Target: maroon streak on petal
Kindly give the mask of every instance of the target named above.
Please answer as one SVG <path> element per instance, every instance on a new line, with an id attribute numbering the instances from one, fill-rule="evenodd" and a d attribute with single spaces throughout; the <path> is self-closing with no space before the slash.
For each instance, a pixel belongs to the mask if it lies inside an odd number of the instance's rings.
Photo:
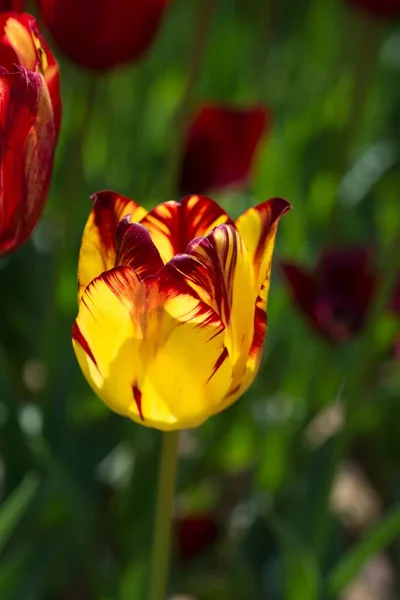
<path id="1" fill-rule="evenodd" d="M 172 255 L 174 255 L 185 252 L 187 246 L 195 237 L 207 235 L 215 225 L 223 223 L 228 223 L 234 226 L 233 222 L 223 209 L 219 205 L 209 198 L 202 196 L 188 196 L 182 199 L 180 203 L 174 201 L 170 201 L 159 205 L 149 212 L 140 222 L 149 230 L 151 235 L 153 231 L 157 234 L 161 234 L 169 240 L 172 248 Z"/>
<path id="2" fill-rule="evenodd" d="M 264 253 L 266 241 L 275 225 L 276 228 L 278 222 L 283 215 L 291 209 L 291 206 L 289 202 L 283 198 L 275 197 L 255 207 L 261 219 L 262 225 L 262 231 L 260 236 L 255 254 L 255 259 L 256 263 L 260 262 Z"/>
<path id="3" fill-rule="evenodd" d="M 213 370 L 206 383 L 208 383 L 216 373 L 228 357 L 229 356 L 228 351 L 226 347 L 224 347 L 221 353 L 214 366 Z"/>
<path id="4" fill-rule="evenodd" d="M 94 280 L 90 285 L 96 285 L 97 279 L 102 279 L 117 298 L 124 304 L 130 307 L 137 300 L 141 290 L 145 295 L 145 289 L 142 285 L 140 280 L 135 270 L 128 266 L 118 266 L 104 273 Z M 89 287 L 88 291 L 90 291 L 90 286 Z"/>
<path id="5" fill-rule="evenodd" d="M 136 384 L 132 384 L 132 389 L 136 405 L 138 409 L 139 415 L 143 422 L 145 420 L 143 415 L 142 408 L 142 393 Z"/>
<path id="6" fill-rule="evenodd" d="M 77 322 L 75 322 L 72 327 L 72 339 L 74 339 L 82 348 L 93 362 L 97 368 L 97 362 L 90 348 L 86 339 L 83 335 L 78 326 Z"/>
<path id="7" fill-rule="evenodd" d="M 163 268 L 164 264 L 157 249 L 152 240 L 149 233 L 143 225 L 139 223 L 132 223 L 126 230 L 121 240 L 118 252 L 116 264 L 125 265 L 133 268 L 142 280 L 149 276 L 154 275 Z"/>
<path id="8" fill-rule="evenodd" d="M 259 295 L 256 302 L 256 306 L 254 318 L 254 334 L 249 354 L 253 357 L 257 356 L 262 349 L 263 349 L 266 336 L 267 328 L 267 314 L 265 308 L 265 302 L 261 295 Z"/>
<path id="9" fill-rule="evenodd" d="M 93 203 L 93 211 L 94 223 L 99 233 L 102 245 L 104 249 L 108 249 L 114 252 L 116 251 L 116 237 L 117 227 L 124 209 L 132 201 L 127 197 L 122 196 L 111 191 L 102 191 L 91 196 Z"/>

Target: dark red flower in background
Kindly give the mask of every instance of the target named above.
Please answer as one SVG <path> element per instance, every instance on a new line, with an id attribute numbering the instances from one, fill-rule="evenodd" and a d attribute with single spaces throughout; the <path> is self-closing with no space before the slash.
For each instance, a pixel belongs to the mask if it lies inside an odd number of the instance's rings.
<path id="1" fill-rule="evenodd" d="M 46 200 L 52 173 L 58 122 L 61 106 L 58 90 L 58 71 L 55 60 L 40 34 L 35 20 L 27 14 L 3 13 L 0 17 L 0 256 L 12 251 L 26 241 L 38 220 Z"/>
<path id="2" fill-rule="evenodd" d="M 317 331 L 331 342 L 338 343 L 346 341 L 359 332 L 363 327 L 367 311 L 375 291 L 377 280 L 377 275 L 374 270 L 371 253 L 368 248 L 353 248 L 340 247 L 328 249 L 322 253 L 314 271 L 309 271 L 292 263 L 282 263 L 283 273 L 293 298 L 298 307 L 313 327 Z"/>
<path id="3" fill-rule="evenodd" d="M 180 192 L 184 194 L 204 193 L 236 185 L 244 185 L 248 179 L 256 149 L 267 126 L 269 118 L 267 111 L 263 107 L 241 108 L 236 108 L 213 105 L 206 105 L 199 109 L 192 121 L 188 130 L 180 177 Z"/>
<path id="4" fill-rule="evenodd" d="M 101 72 L 125 63 L 138 59 L 150 45 L 157 30 L 168 0 L 37 0 L 40 16 L 60 49 L 73 61 L 82 67 Z"/>
<path id="5" fill-rule="evenodd" d="M 219 535 L 219 527 L 213 517 L 207 513 L 197 513 L 179 518 L 176 525 L 177 529 L 177 544 L 178 556 L 183 563 L 194 559 L 212 547 Z"/>
<path id="6" fill-rule="evenodd" d="M 0 0 L 0 12 L 5 11 L 18 11 L 18 12 L 23 10 L 25 2 L 25 0 Z"/>
<path id="7" fill-rule="evenodd" d="M 373 17 L 394 18 L 400 15 L 400 0 L 347 0 L 348 3 L 358 9 Z"/>

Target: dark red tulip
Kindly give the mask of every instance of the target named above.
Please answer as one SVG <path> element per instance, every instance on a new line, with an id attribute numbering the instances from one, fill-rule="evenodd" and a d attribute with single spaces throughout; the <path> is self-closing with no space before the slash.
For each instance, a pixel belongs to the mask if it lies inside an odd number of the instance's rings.
<path id="1" fill-rule="evenodd" d="M 55 83 L 58 79 L 58 70 L 55 74 L 56 64 L 37 28 L 35 20 L 27 14 L 5 13 L 0 15 L 0 130 L 1 134 L 0 149 L 0 256 L 12 251 L 26 241 L 38 220 L 46 200 L 51 178 L 56 141 L 56 119 L 52 101 L 56 103 L 56 87 Z M 45 78 L 50 82 L 49 87 Z"/>
<path id="2" fill-rule="evenodd" d="M 144 53 L 151 43 L 156 33 L 168 0 L 37 0 L 38 9 L 42 19 L 60 49 L 73 61 L 82 67 L 100 72 L 137 59 Z"/>
<path id="3" fill-rule="evenodd" d="M 295 302 L 315 330 L 321 334 L 331 342 L 338 343 L 346 341 L 359 332 L 363 327 L 367 311 L 373 296 L 377 282 L 377 276 L 374 270 L 370 251 L 365 248 L 339 248 L 326 249 L 321 255 L 314 271 L 310 271 L 291 263 L 282 264 L 283 273 Z"/>
<path id="4" fill-rule="evenodd" d="M 372 17 L 393 18 L 400 15 L 400 0 L 347 0 L 348 3 L 358 9 L 364 12 Z"/>
<path id="5" fill-rule="evenodd" d="M 217 539 L 219 534 L 219 528 L 214 518 L 209 513 L 196 513 L 180 518 L 177 522 L 177 548 L 179 557 L 182 562 L 186 562 L 194 559 L 213 546 Z"/>
<path id="6" fill-rule="evenodd" d="M 58 64 L 46 41 L 40 32 L 36 21 L 30 14 L 0 13 L 0 65 L 10 72 L 14 71 L 14 65 L 19 65 L 31 71 L 41 73 L 44 77 L 51 99 L 56 130 L 58 134 L 61 118 L 61 104 L 59 70 Z"/>
<path id="7" fill-rule="evenodd" d="M 11 11 L 20 12 L 24 9 L 25 0 L 0 0 L 0 12 Z"/>
<path id="8" fill-rule="evenodd" d="M 265 131 L 269 120 L 267 111 L 263 107 L 237 108 L 213 105 L 205 105 L 197 112 L 188 130 L 180 177 L 180 190 L 182 194 L 204 193 L 232 186 L 243 186 L 248 179 L 255 152 L 262 136 Z"/>

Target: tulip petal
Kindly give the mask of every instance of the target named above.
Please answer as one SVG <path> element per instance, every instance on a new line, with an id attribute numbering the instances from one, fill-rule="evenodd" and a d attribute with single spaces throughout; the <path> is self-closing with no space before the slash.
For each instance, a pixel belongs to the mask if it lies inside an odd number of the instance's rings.
<path id="1" fill-rule="evenodd" d="M 52 172 L 55 144 L 55 132 L 53 114 L 49 94 L 42 75 L 31 72 L 22 67 L 16 67 L 16 73 L 6 73 L 0 67 L 0 128 L 1 132 L 0 151 L 0 255 L 12 250 L 25 242 L 38 220 L 46 200 Z"/>
<path id="2" fill-rule="evenodd" d="M 218 405 L 229 389 L 231 378 L 231 368 L 224 346 L 224 326 L 214 312 L 193 296 L 182 294 L 175 288 L 165 272 L 159 279 L 151 278 L 141 282 L 132 267 L 117 267 L 97 278 L 87 286 L 80 303 L 79 314 L 73 329 L 73 343 L 80 366 L 93 390 L 113 410 L 144 425 L 166 430 L 199 425 L 218 409 Z"/>
<path id="3" fill-rule="evenodd" d="M 94 279 L 102 273 L 114 267 L 116 263 L 117 245 L 116 237 L 118 224 L 129 215 L 131 223 L 141 219 L 146 213 L 145 209 L 132 200 L 111 191 L 102 191 L 92 197 L 94 204 L 83 233 L 82 242 L 79 256 L 78 273 L 79 297 L 81 297 L 86 286 Z"/>
<path id="4" fill-rule="evenodd" d="M 58 135 L 61 119 L 61 103 L 59 73 L 58 64 L 47 43 L 41 34 L 35 18 L 28 14 L 6 13 L 0 16 L 0 42 L 1 64 L 10 72 L 14 72 L 14 65 L 17 64 L 31 71 L 43 74 L 48 88 L 53 108 L 55 127 Z"/>
<path id="5" fill-rule="evenodd" d="M 157 249 L 145 227 L 139 223 L 133 223 L 128 228 L 123 235 L 118 248 L 117 264 L 129 266 L 135 269 L 138 276 L 142 279 L 158 273 L 163 268 L 164 264 Z"/>
<path id="6" fill-rule="evenodd" d="M 176 256 L 165 267 L 175 282 L 176 287 L 180 286 L 182 293 L 189 289 L 202 301 L 210 306 L 220 317 L 226 328 L 227 333 L 226 344 L 228 354 L 233 366 L 231 388 L 235 389 L 241 380 L 246 369 L 246 361 L 253 341 L 254 315 L 257 296 L 251 258 L 236 229 L 230 225 L 219 225 L 208 236 L 193 240 L 187 248 L 186 254 Z"/>
<path id="7" fill-rule="evenodd" d="M 149 212 L 141 221 L 142 225 L 146 227 L 159 251 L 164 263 L 168 262 L 174 255 L 185 252 L 187 246 L 195 237 L 207 235 L 215 226 L 226 223 L 233 223 L 225 211 L 216 203 L 207 197 L 194 195 L 183 198 L 180 203 L 173 201 L 169 201 L 159 205 Z"/>
<path id="8" fill-rule="evenodd" d="M 254 207 L 249 209 L 237 219 L 236 226 L 245 244 L 247 249 L 252 256 L 256 279 L 256 284 L 259 290 L 270 273 L 272 257 L 277 229 L 280 218 L 289 210 L 291 209 L 291 205 L 285 200 L 281 198 L 274 198 Z M 268 289 L 266 289 L 266 296 L 268 293 Z"/>

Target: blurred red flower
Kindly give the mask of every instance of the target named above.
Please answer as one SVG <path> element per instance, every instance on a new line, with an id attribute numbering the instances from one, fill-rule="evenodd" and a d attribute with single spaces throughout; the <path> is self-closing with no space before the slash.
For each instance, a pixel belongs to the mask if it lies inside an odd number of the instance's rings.
<path id="1" fill-rule="evenodd" d="M 0 128 L 1 132 L 0 153 L 0 256 L 12 251 L 26 241 L 38 220 L 46 200 L 51 178 L 61 104 L 59 94 L 58 67 L 39 31 L 35 19 L 29 15 L 13 13 L 1 13 L 0 18 Z"/>
<path id="2" fill-rule="evenodd" d="M 257 147 L 267 127 L 269 120 L 269 115 L 263 107 L 241 108 L 236 108 L 214 105 L 205 105 L 199 109 L 190 125 L 188 130 L 179 183 L 181 194 L 204 193 L 236 185 L 243 186 L 247 181 Z"/>
<path id="3" fill-rule="evenodd" d="M 400 15 L 400 0 L 347 0 L 348 3 L 353 6 L 374 17 L 393 18 Z"/>
<path id="4" fill-rule="evenodd" d="M 325 250 L 321 255 L 313 273 L 292 263 L 283 263 L 282 268 L 284 276 L 289 287 L 293 298 L 298 307 L 316 331 L 333 343 L 340 343 L 348 340 L 362 329 L 368 308 L 372 299 L 377 283 L 377 275 L 374 270 L 371 252 L 366 248 L 355 248 L 338 247 Z"/>
<path id="5" fill-rule="evenodd" d="M 73 61 L 82 67 L 101 72 L 127 62 L 138 59 L 150 45 L 157 31 L 167 0 L 101 0 L 37 0 L 40 16 L 60 49 Z"/>
<path id="6" fill-rule="evenodd" d="M 183 563 L 194 559 L 213 546 L 217 539 L 219 534 L 219 528 L 214 518 L 209 513 L 196 513 L 178 519 L 177 524 L 177 544 L 178 556 Z"/>
<path id="7" fill-rule="evenodd" d="M 22 11 L 25 3 L 25 0 L 0 0 L 0 12 L 3 11 Z"/>

